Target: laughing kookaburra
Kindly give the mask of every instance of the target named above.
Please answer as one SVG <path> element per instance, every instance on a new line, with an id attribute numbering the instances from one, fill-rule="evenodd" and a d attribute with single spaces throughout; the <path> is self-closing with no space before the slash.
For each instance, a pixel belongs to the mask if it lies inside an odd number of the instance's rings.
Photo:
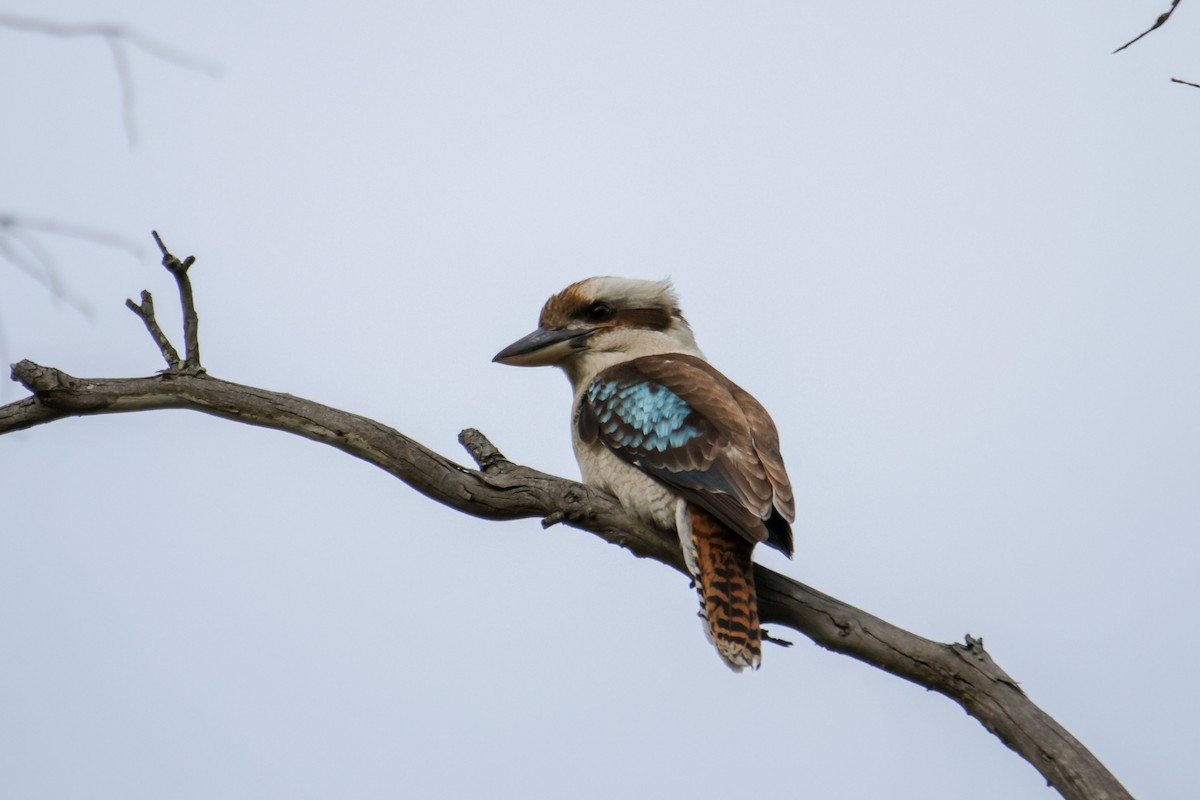
<path id="1" fill-rule="evenodd" d="M 517 366 L 555 365 L 564 369 L 574 391 L 572 444 L 585 482 L 613 494 L 626 510 L 678 535 L 687 567 L 695 579 L 707 634 L 724 660 L 735 670 L 761 665 L 761 637 L 751 557 L 755 543 L 764 542 L 791 556 L 794 498 L 780 453 L 777 430 L 767 412 L 754 398 L 707 363 L 697 345 L 670 283 L 596 276 L 576 283 L 550 298 L 542 309 L 538 329 L 496 354 L 494 361 Z"/>

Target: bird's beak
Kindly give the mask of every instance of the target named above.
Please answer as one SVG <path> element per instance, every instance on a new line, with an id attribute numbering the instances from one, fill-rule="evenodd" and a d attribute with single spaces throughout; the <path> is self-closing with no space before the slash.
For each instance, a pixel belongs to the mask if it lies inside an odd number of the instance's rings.
<path id="1" fill-rule="evenodd" d="M 500 351 L 493 359 L 493 362 L 517 366 L 538 366 L 556 364 L 571 354 L 586 347 L 585 340 L 595 331 L 590 329 L 551 328 L 543 326 Z"/>

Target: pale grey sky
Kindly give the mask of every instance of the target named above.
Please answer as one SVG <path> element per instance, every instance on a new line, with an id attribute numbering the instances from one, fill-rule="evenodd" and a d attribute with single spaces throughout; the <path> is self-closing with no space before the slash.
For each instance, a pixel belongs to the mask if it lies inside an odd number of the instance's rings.
<path id="1" fill-rule="evenodd" d="M 95 311 L 87 320 L 10 266 L 0 264 L 0 343 L 5 363 L 28 357 L 84 377 L 147 375 L 163 365 L 125 299 L 148 287 L 172 330 L 179 315 L 147 234 L 156 227 L 179 256 L 192 254 L 205 364 L 214 375 L 311 398 L 381 420 L 458 459 L 457 431 L 478 426 L 513 460 L 574 477 L 567 427 L 569 392 L 560 374 L 491 365 L 494 352 L 531 328 L 547 295 L 586 275 L 672 276 L 708 357 L 773 411 L 798 497 L 796 561 L 759 553 L 764 563 L 917 633 L 941 641 L 981 635 L 999 664 L 1142 798 L 1194 797 L 1197 534 L 1200 530 L 1200 289 L 1198 233 L 1200 90 L 1169 83 L 1173 76 L 1200 82 L 1200 29 L 1185 3 L 1171 23 L 1117 57 L 1109 51 L 1153 22 L 1166 0 L 1131 3 L 380 3 L 306 8 L 244 3 L 23 2 L 9 10 L 63 21 L 116 20 L 222 66 L 217 80 L 131 53 L 141 143 L 127 147 L 112 59 L 102 43 L 0 31 L 0 68 L 4 73 L 0 210 L 88 225 L 145 243 L 145 257 L 48 239 L 65 283 Z M 760 673 L 733 676 L 705 643 L 685 579 L 575 531 L 476 521 L 439 507 L 366 465 L 299 439 L 181 412 L 64 421 L 0 439 L 0 796 L 16 798 L 638 797 L 1053 798 L 1037 773 L 948 700 L 799 639 L 791 650 L 768 649 Z"/>

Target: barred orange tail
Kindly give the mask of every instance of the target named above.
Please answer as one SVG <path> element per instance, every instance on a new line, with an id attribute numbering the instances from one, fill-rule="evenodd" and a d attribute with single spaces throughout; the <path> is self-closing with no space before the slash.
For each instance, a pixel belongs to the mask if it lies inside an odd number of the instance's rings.
<path id="1" fill-rule="evenodd" d="M 705 621 L 707 634 L 724 660 L 737 672 L 746 667 L 757 669 L 761 663 L 761 636 L 751 554 L 755 543 L 730 529 L 704 510 L 688 504 L 697 589 L 701 599 L 701 616 Z"/>

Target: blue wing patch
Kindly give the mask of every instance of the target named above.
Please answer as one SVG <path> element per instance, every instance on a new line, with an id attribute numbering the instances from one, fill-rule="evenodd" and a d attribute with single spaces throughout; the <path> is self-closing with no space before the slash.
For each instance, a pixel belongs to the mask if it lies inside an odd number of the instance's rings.
<path id="1" fill-rule="evenodd" d="M 794 497 L 779 453 L 778 434 L 766 411 L 750 395 L 698 357 L 681 353 L 642 356 L 607 367 L 590 381 L 576 409 L 574 421 L 579 441 L 586 445 L 602 444 L 618 457 L 712 515 L 750 541 L 765 541 L 790 556 L 793 548 L 790 522 L 794 515 Z"/>
<path id="2" fill-rule="evenodd" d="M 681 397 L 662 385 L 651 381 L 628 382 L 596 378 L 587 390 L 587 400 L 594 410 L 599 428 L 618 446 L 634 450 L 664 452 L 671 448 L 681 447 L 691 440 L 701 435 L 701 430 L 687 421 L 693 410 Z"/>

